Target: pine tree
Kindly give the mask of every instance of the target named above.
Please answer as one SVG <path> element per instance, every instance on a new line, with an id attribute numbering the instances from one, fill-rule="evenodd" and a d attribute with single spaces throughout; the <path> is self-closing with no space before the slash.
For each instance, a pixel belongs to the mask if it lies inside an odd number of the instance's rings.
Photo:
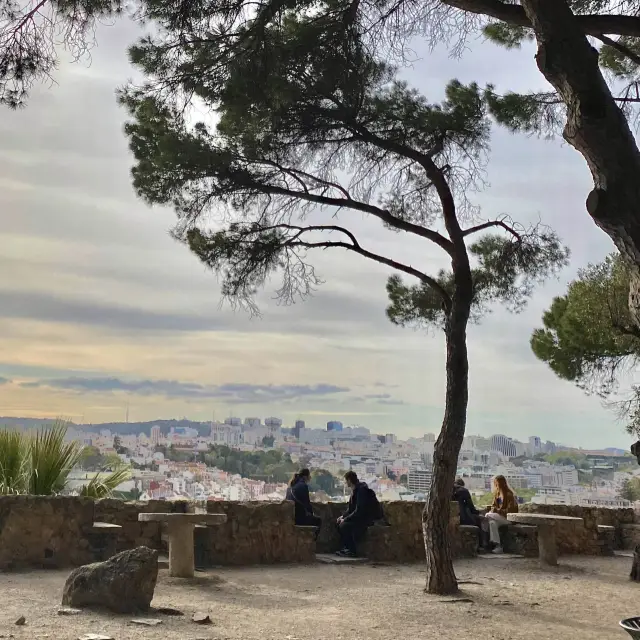
<path id="1" fill-rule="evenodd" d="M 618 254 L 612 254 L 603 263 L 591 265 L 579 272 L 578 277 L 569 284 L 566 295 L 555 298 L 543 317 L 543 328 L 534 330 L 530 344 L 535 355 L 549 366 L 559 378 L 572 381 L 587 392 L 605 398 L 620 397 L 619 384 L 626 374 L 635 370 L 640 360 L 640 330 L 634 323 L 629 311 L 627 296 L 630 275 L 627 265 Z M 640 388 L 636 385 L 628 395 L 621 400 L 610 402 L 627 423 L 628 433 L 640 434 Z"/>
<path id="2" fill-rule="evenodd" d="M 138 194 L 151 204 L 172 204 L 180 219 L 173 233 L 221 278 L 223 295 L 235 304 L 257 314 L 255 292 L 278 274 L 282 279 L 277 295 L 285 304 L 309 296 L 322 281 L 309 258 L 317 249 L 346 251 L 386 266 L 419 284 L 406 284 L 396 275 L 389 280 L 390 317 L 399 324 L 411 323 L 416 315 L 443 330 L 447 347 L 445 415 L 435 449 L 433 486 L 423 519 L 427 564 L 427 590 L 437 594 L 457 591 L 448 538 L 449 500 L 465 428 L 468 396 L 467 324 L 498 300 L 517 310 L 524 304 L 534 285 L 564 264 L 568 254 L 551 230 L 543 228 L 524 229 L 506 218 L 481 219 L 465 195 L 478 184 L 479 171 L 485 162 L 490 125 L 484 91 L 452 81 L 441 104 L 434 104 L 397 79 L 395 69 L 376 56 L 355 4 L 334 0 L 311 13 L 293 8 L 276 17 L 267 11 L 249 18 L 189 5 L 176 25 L 173 14 L 166 14 L 160 35 L 147 38 L 131 51 L 131 58 L 148 80 L 142 88 L 130 87 L 120 97 L 132 117 L 125 129 L 136 161 L 132 177 Z M 396 256 L 371 249 L 359 238 L 353 222 L 363 214 L 385 226 L 391 237 L 404 232 L 443 252 L 451 267 L 435 275 Z M 208 112 L 214 124 L 198 121 L 191 105 Z"/>

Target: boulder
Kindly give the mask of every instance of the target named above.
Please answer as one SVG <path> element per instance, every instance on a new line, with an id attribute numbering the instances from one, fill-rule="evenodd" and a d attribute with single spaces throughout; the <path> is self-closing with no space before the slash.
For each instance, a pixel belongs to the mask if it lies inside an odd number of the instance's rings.
<path id="1" fill-rule="evenodd" d="M 62 605 L 76 608 L 89 607 L 105 608 L 118 613 L 132 613 L 149 610 L 157 580 L 158 566 L 158 551 L 142 546 L 118 554 L 105 561 L 82 566 L 74 570 L 68 577 L 63 590 Z"/>

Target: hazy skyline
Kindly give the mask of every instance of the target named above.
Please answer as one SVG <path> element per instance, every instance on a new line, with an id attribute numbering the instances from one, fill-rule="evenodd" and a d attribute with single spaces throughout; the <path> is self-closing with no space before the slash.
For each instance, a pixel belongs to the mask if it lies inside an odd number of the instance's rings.
<path id="1" fill-rule="evenodd" d="M 311 259 L 326 282 L 309 301 L 288 308 L 276 305 L 271 287 L 261 297 L 262 319 L 253 319 L 219 305 L 218 283 L 186 249 L 168 237 L 174 216 L 170 210 L 146 207 L 133 193 L 129 173 L 132 162 L 122 130 L 125 114 L 116 104 L 115 89 L 135 74 L 126 61 L 126 46 L 134 41 L 138 28 L 128 23 L 99 29 L 91 64 L 61 64 L 54 86 L 37 87 L 26 109 L 15 112 L 4 110 L 0 122 L 1 247 L 0 259 L 0 414 L 15 416 L 63 416 L 95 423 L 123 419 L 128 404 L 132 421 L 185 416 L 195 420 L 223 419 L 230 410 L 237 415 L 280 416 L 288 423 L 302 417 L 313 427 L 333 418 L 406 437 L 439 430 L 444 394 L 444 352 L 442 335 L 396 328 L 385 318 L 387 269 L 341 252 L 315 254 Z M 569 269 L 537 292 L 526 311 L 516 317 L 498 308 L 469 332 L 470 390 L 468 433 L 503 433 L 523 440 L 530 435 L 589 447 L 626 446 L 631 441 L 613 415 L 570 383 L 561 381 L 529 351 L 529 337 L 554 295 L 561 294 L 578 269 L 602 259 L 614 246 L 589 218 L 583 205 L 592 182 L 583 159 L 559 140 L 549 142 L 494 129 L 486 190 L 472 196 L 488 217 L 505 213 L 524 223 L 540 220 L 554 228 L 573 252 Z M 443 48 L 431 55 L 419 41 L 413 46 L 420 60 L 403 75 L 432 100 L 440 100 L 447 80 L 493 82 L 498 92 L 546 87 L 529 48 L 509 53 L 478 39 L 460 59 L 451 59 Z M 356 223 L 367 246 L 399 253 L 433 271 L 446 263 L 429 245 L 385 230 L 374 221 L 362 219 Z"/>

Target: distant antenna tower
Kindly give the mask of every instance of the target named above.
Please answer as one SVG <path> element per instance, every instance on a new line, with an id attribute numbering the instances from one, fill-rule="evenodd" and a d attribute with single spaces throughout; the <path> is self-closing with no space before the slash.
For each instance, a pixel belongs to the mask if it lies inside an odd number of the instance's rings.
<path id="1" fill-rule="evenodd" d="M 126 411 L 125 422 L 128 423 L 129 423 L 129 404 L 127 404 Z"/>

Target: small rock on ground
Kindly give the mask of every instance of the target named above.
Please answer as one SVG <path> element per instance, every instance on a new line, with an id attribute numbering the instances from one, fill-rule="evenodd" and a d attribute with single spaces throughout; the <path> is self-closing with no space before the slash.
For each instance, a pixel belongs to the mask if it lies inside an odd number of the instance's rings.
<path id="1" fill-rule="evenodd" d="M 208 613 L 202 612 L 197 612 L 192 616 L 192 621 L 198 624 L 211 624 L 212 621 Z"/>
<path id="2" fill-rule="evenodd" d="M 101 634 L 88 633 L 81 636 L 77 639 L 80 640 L 114 640 L 114 638 L 110 636 Z"/>
<path id="3" fill-rule="evenodd" d="M 26 619 L 24 616 L 20 616 L 15 622 L 16 625 L 21 626 L 25 625 L 26 623 Z"/>
<path id="4" fill-rule="evenodd" d="M 163 623 L 162 622 L 162 621 L 158 619 L 132 619 L 129 623 L 144 626 L 156 626 Z"/>
<path id="5" fill-rule="evenodd" d="M 79 609 L 72 608 L 68 607 L 62 607 L 58 609 L 58 615 L 64 616 L 77 615 L 83 612 Z"/>

